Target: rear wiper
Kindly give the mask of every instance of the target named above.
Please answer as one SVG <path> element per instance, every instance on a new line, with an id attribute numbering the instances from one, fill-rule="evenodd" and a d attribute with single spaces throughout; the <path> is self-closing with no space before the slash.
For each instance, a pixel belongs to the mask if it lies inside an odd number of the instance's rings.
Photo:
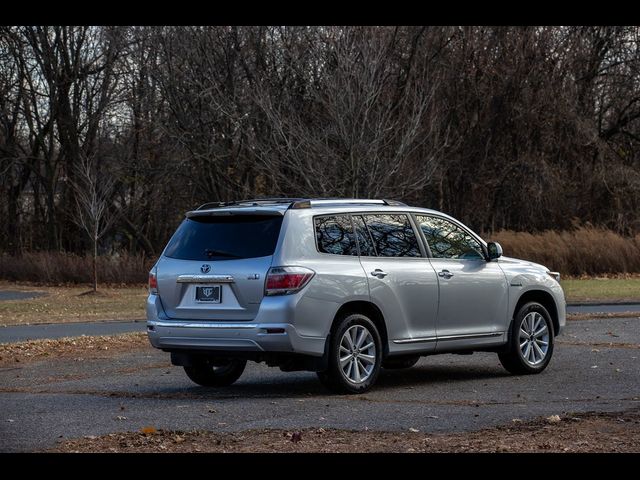
<path id="1" fill-rule="evenodd" d="M 219 256 L 235 258 L 239 258 L 239 255 L 233 254 L 229 252 L 218 250 L 205 249 L 204 253 L 210 258 L 214 256 Z"/>

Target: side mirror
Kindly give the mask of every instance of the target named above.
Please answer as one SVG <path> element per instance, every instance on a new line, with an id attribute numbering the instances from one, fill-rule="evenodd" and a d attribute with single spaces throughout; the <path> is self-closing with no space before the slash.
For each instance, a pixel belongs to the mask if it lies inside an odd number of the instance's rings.
<path id="1" fill-rule="evenodd" d="M 500 244 L 496 242 L 488 242 L 487 246 L 489 261 L 496 259 L 502 256 L 503 252 L 502 248 Z"/>

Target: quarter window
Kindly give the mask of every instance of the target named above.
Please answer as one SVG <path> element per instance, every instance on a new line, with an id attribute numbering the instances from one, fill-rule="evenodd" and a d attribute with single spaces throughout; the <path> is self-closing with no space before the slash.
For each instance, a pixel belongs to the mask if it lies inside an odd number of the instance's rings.
<path id="1" fill-rule="evenodd" d="M 483 251 L 482 247 L 478 241 L 463 229 L 453 223 L 441 218 L 417 215 L 416 217 L 419 226 L 425 236 L 433 257 L 438 258 L 463 259 L 484 259 Z"/>
<path id="2" fill-rule="evenodd" d="M 323 253 L 354 256 L 358 256 L 357 246 L 350 219 L 348 215 L 338 215 L 334 216 L 315 217 L 314 221 L 318 250 Z"/>
<path id="3" fill-rule="evenodd" d="M 363 215 L 367 227 L 371 235 L 375 250 L 378 256 L 391 257 L 420 257 L 421 255 L 416 236 L 407 215 L 399 214 L 377 214 L 373 215 Z"/>

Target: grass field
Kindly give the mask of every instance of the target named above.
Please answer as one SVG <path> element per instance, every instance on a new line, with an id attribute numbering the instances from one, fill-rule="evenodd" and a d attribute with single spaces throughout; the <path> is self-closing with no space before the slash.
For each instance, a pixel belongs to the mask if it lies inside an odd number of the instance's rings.
<path id="1" fill-rule="evenodd" d="M 31 299 L 0 301 L 0 325 L 15 325 L 45 323 L 58 323 L 105 320 L 124 320 L 145 319 L 145 300 L 147 292 L 146 286 L 110 287 L 100 287 L 98 295 L 82 295 L 90 289 L 85 286 L 35 286 L 10 282 L 0 282 L 0 290 L 43 292 L 48 295 Z"/>
<path id="2" fill-rule="evenodd" d="M 144 308 L 147 291 L 146 286 L 108 287 L 101 287 L 98 295 L 82 295 L 88 291 L 87 286 L 38 286 L 27 284 L 1 281 L 0 290 L 27 291 L 45 292 L 46 296 L 30 299 L 0 301 L 0 325 L 16 325 L 46 323 L 59 323 L 106 320 L 140 320 L 145 318 Z M 568 302 L 625 301 L 640 301 L 640 275 L 615 278 L 597 278 L 563 279 L 562 283 Z"/>
<path id="3" fill-rule="evenodd" d="M 615 301 L 636 301 L 640 302 L 640 276 L 627 276 L 629 277 L 611 278 L 602 278 L 598 277 L 594 278 L 566 279 L 560 280 L 568 302 L 587 302 L 606 301 L 610 302 Z"/>

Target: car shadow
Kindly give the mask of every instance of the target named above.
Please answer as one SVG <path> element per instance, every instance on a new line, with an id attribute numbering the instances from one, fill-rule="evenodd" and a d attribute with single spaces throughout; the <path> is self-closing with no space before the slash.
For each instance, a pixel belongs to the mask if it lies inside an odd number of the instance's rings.
<path id="1" fill-rule="evenodd" d="M 158 398 L 185 398 L 211 400 L 238 399 L 276 399 L 307 398 L 311 399 L 324 398 L 357 398 L 358 396 L 332 393 L 321 384 L 313 372 L 297 372 L 295 375 L 278 371 L 276 375 L 260 379 L 253 378 L 241 379 L 233 385 L 226 387 L 201 387 L 193 385 L 187 388 L 163 388 L 161 393 L 156 391 Z M 419 365 L 408 369 L 390 370 L 382 369 L 375 385 L 367 394 L 374 394 L 378 391 L 412 387 L 417 388 L 439 384 L 502 378 L 511 375 L 498 366 L 442 365 Z"/>

